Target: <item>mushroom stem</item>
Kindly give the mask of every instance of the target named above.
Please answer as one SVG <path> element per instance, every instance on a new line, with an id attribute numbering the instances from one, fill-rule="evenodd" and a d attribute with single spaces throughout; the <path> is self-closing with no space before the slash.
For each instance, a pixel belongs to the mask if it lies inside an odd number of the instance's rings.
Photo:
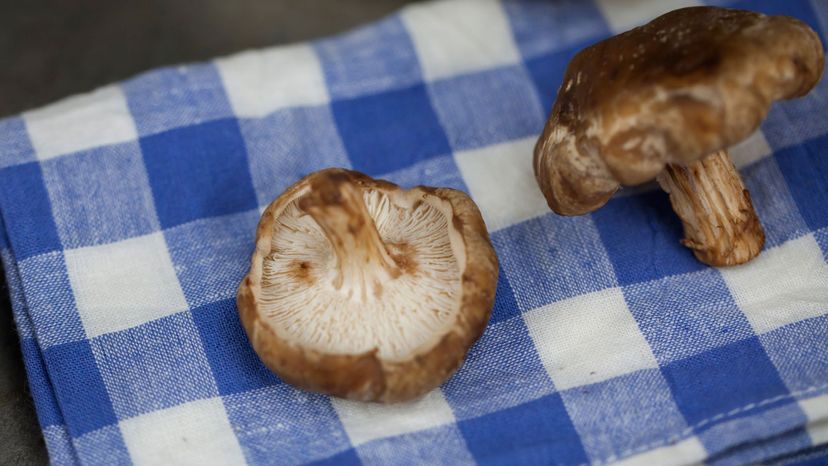
<path id="1" fill-rule="evenodd" d="M 761 251 L 764 243 L 764 232 L 752 204 L 750 196 L 726 150 L 721 150 L 687 166 L 670 164 L 657 176 L 658 183 L 669 195 L 674 210 L 682 220 L 685 236 L 681 243 L 693 250 L 695 256 L 704 263 L 715 266 L 732 266 L 748 262 Z"/>
<path id="2" fill-rule="evenodd" d="M 343 292 L 353 299 L 364 301 L 381 294 L 383 282 L 400 276 L 400 270 L 388 252 L 364 203 L 362 187 L 356 185 L 347 174 L 335 172 L 322 172 L 312 183 L 310 191 L 299 200 L 298 206 L 310 215 L 320 227 L 331 245 L 337 261 L 333 283 L 334 288 Z"/>

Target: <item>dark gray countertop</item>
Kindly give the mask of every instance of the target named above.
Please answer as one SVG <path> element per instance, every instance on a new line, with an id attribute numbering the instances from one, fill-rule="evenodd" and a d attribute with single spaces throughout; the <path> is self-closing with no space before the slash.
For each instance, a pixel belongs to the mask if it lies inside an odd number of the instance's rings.
<path id="1" fill-rule="evenodd" d="M 199 61 L 245 49 L 311 39 L 335 33 L 378 18 L 394 11 L 411 0 L 272 0 L 267 2 L 250 0 L 203 0 L 197 3 L 183 0 L 148 0 L 140 2 L 112 2 L 101 0 L 16 2 L 0 0 L 0 117 L 17 113 L 78 92 L 83 92 L 155 67 L 182 62 Z M 48 461 L 28 389 L 5 283 L 0 277 L 0 464 L 42 464 Z"/>

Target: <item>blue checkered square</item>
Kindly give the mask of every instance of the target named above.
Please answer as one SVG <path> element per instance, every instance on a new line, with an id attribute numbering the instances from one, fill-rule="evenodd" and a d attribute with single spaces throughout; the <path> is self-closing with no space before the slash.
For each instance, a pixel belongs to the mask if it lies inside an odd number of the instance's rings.
<path id="1" fill-rule="evenodd" d="M 652 369 L 624 375 L 601 382 L 564 391 L 561 395 L 573 424 L 579 432 L 591 432 L 590 436 L 581 438 L 585 449 L 591 460 L 600 462 L 614 456 L 623 457 L 636 448 L 643 447 L 657 439 L 679 435 L 687 427 L 682 414 L 678 411 L 669 388 L 658 370 Z"/>
<path id="2" fill-rule="evenodd" d="M 458 424 L 476 461 L 487 464 L 580 464 L 588 461 L 580 439 L 572 424 L 559 394 L 555 393 L 511 408 L 505 409 L 480 417 L 459 422 Z"/>
<path id="3" fill-rule="evenodd" d="M 752 203 L 757 212 L 764 229 L 766 238 L 765 249 L 780 245 L 789 240 L 795 239 L 810 232 L 792 197 L 785 179 L 774 157 L 768 157 L 742 170 L 742 175 L 747 188 L 750 192 Z"/>
<path id="4" fill-rule="evenodd" d="M 260 119 L 243 119 L 238 122 L 247 147 L 251 175 L 259 206 L 266 206 L 298 179 L 316 170 L 328 167 L 350 167 L 350 163 L 338 134 L 331 110 L 327 105 L 319 107 L 302 107 L 278 111 Z M 307 134 L 313 134 L 312 138 Z"/>
<path id="5" fill-rule="evenodd" d="M 21 261 L 31 256 L 61 249 L 61 243 L 58 235 L 48 194 L 44 185 L 42 171 L 39 164 L 33 162 L 0 169 L 0 205 L 4 219 L 4 223 L 17 260 Z"/>
<path id="6" fill-rule="evenodd" d="M 624 285 L 651 280 L 674 275 L 702 270 L 707 267 L 697 260 L 689 249 L 679 243 L 683 236 L 682 223 L 672 209 L 667 194 L 659 190 L 633 196 L 624 196 L 616 197 L 591 215 L 594 220 L 613 265 L 619 284 Z"/>
<path id="7" fill-rule="evenodd" d="M 338 454 L 322 460 L 312 462 L 307 464 L 314 466 L 359 466 L 363 464 L 357 455 L 355 449 L 350 449 Z"/>
<path id="8" fill-rule="evenodd" d="M 446 155 L 432 158 L 421 161 L 402 169 L 381 175 L 382 178 L 397 184 L 405 188 L 409 188 L 420 185 L 436 187 L 445 187 L 467 192 L 469 191 L 454 159 L 451 155 Z"/>
<path id="9" fill-rule="evenodd" d="M 61 388 L 56 394 L 59 403 L 63 411 L 67 426 L 72 436 L 76 438 L 84 434 L 112 424 L 116 422 L 113 406 L 108 395 L 89 342 L 84 340 L 49 347 L 44 352 L 44 358 L 53 385 Z"/>
<path id="10" fill-rule="evenodd" d="M 331 103 L 339 132 L 354 168 L 371 175 L 378 175 L 394 171 L 409 166 L 422 159 L 451 153 L 448 142 L 430 102 L 426 89 L 422 84 L 411 87 L 357 98 L 338 100 Z"/>
<path id="11" fill-rule="evenodd" d="M 29 389 L 33 398 L 38 401 L 36 408 L 36 412 L 39 423 L 42 428 L 52 425 L 60 425 L 64 423 L 63 415 L 54 396 L 53 388 L 47 374 L 39 347 L 34 339 L 28 338 L 23 338 L 20 342 L 22 354 L 30 356 L 24 359 Z"/>
<path id="12" fill-rule="evenodd" d="M 58 232 L 65 248 L 76 248 L 113 242 L 149 233 L 159 228 L 158 220 L 139 146 L 135 141 L 123 144 L 111 145 L 48 160 L 42 164 L 43 178 L 49 192 Z M 111 179 L 118 179 L 119 183 L 112 183 Z"/>
<path id="13" fill-rule="evenodd" d="M 89 464 L 125 465 L 133 464 L 118 425 L 110 425 L 84 435 L 74 440 L 74 443 L 79 455 Z"/>
<path id="14" fill-rule="evenodd" d="M 826 39 L 826 35 L 828 35 L 828 6 L 823 2 L 819 0 L 810 0 L 811 8 L 813 12 L 817 18 L 820 27 L 819 31 L 821 34 L 823 45 L 827 42 Z"/>
<path id="15" fill-rule="evenodd" d="M 617 285 L 610 262 L 590 216 L 574 217 L 564 217 L 553 214 L 547 214 L 493 233 L 492 240 L 508 279 L 514 290 L 516 301 L 522 312 L 570 297 L 612 287 Z"/>
<path id="16" fill-rule="evenodd" d="M 198 220 L 164 231 L 164 236 L 180 285 L 191 308 L 234 297 L 241 279 L 249 268 L 255 240 L 255 232 L 259 216 L 256 210 L 242 213 Z"/>
<path id="17" fill-rule="evenodd" d="M 195 125 L 214 120 L 231 117 L 233 114 L 218 73 L 213 64 L 198 64 L 167 68 L 143 74 L 125 82 L 122 86 L 131 112 L 140 135 L 147 135 L 185 126 Z"/>
<path id="18" fill-rule="evenodd" d="M 594 42 L 603 37 L 609 35 L 610 31 L 602 15 L 594 3 L 577 0 L 567 0 L 551 2 L 541 2 L 530 0 L 522 0 L 504 3 L 504 8 L 509 18 L 516 44 L 525 59 L 567 48 L 586 41 Z"/>
<path id="19" fill-rule="evenodd" d="M 756 336 L 712 349 L 700 354 L 663 366 L 662 371 L 672 391 L 677 404 L 690 425 L 695 425 L 722 413 L 741 408 L 747 403 L 757 403 L 785 395 L 787 391 L 776 369 L 770 361 L 761 344 Z"/>
<path id="20" fill-rule="evenodd" d="M 556 98 L 558 89 L 561 85 L 568 64 L 578 51 L 588 44 L 580 44 L 562 50 L 538 55 L 527 60 L 525 64 L 527 69 L 534 84 L 539 97 L 544 115 L 549 115 Z"/>
<path id="21" fill-rule="evenodd" d="M 660 364 L 665 364 L 682 359 L 753 336 L 753 329 L 735 303 L 718 270 L 710 268 L 694 273 L 679 275 L 632 285 L 623 289 L 625 299 L 641 330 Z M 705 287 L 705 294 L 699 295 L 700 287 Z"/>
<path id="22" fill-rule="evenodd" d="M 554 388 L 534 348 L 523 318 L 515 318 L 507 321 L 490 324 L 480 339 L 470 350 L 464 363 L 455 375 L 444 384 L 443 392 L 457 419 L 468 419 L 537 399 L 554 392 Z"/>
<path id="23" fill-rule="evenodd" d="M 203 305 L 192 310 L 192 318 L 199 332 L 204 350 L 211 367 L 220 395 L 229 395 L 270 386 L 281 383 L 277 377 L 265 367 L 253 350 L 241 325 L 234 298 Z"/>
<path id="24" fill-rule="evenodd" d="M 195 325 L 189 312 L 182 312 L 129 329 L 100 336 L 91 340 L 91 347 L 118 418 L 123 419 L 177 405 L 185 402 L 218 395 L 214 379 Z"/>
<path id="25" fill-rule="evenodd" d="M 530 78 L 523 66 L 510 66 L 487 71 L 445 79 L 431 83 L 430 90 L 433 102 L 453 149 L 458 150 L 466 150 L 537 134 L 542 130 L 545 117 L 537 94 Z"/>
<path id="26" fill-rule="evenodd" d="M 828 131 L 828 112 L 824 111 L 828 106 L 828 80 L 822 79 L 807 96 L 789 101 L 774 103 L 761 127 L 771 147 L 776 150 L 805 143 L 811 139 L 823 137 Z"/>
<path id="27" fill-rule="evenodd" d="M 14 262 L 13 258 L 11 257 L 10 246 L 8 238 L 2 216 L 0 216 L 0 254 L 8 254 L 8 258 L 5 256 L 2 257 L 3 260 L 10 264 Z"/>
<path id="28" fill-rule="evenodd" d="M 374 24 L 369 28 L 361 28 L 338 37 L 317 42 L 315 47 L 322 65 L 330 94 L 334 99 L 356 97 L 410 86 L 419 83 L 423 78 L 413 44 L 398 16 L 394 16 Z"/>
<path id="29" fill-rule="evenodd" d="M 809 227 L 813 230 L 828 227 L 828 210 L 824 207 L 828 205 L 828 187 L 824 182 L 828 177 L 828 159 L 825 155 L 828 151 L 828 135 L 807 141 L 800 145 L 786 148 L 779 151 L 775 156 L 791 194 L 797 205 L 802 216 Z"/>
<path id="30" fill-rule="evenodd" d="M 399 458 L 409 458 L 420 464 L 472 464 L 473 460 L 466 446 L 462 435 L 456 425 L 448 425 L 419 431 L 401 436 L 384 438 L 361 445 L 357 448 L 357 453 L 364 464 L 373 465 L 382 465 L 394 462 Z"/>
<path id="31" fill-rule="evenodd" d="M 500 267 L 496 291 L 495 300 L 490 319 L 490 324 L 501 322 L 520 315 L 520 310 L 515 299 L 513 290 L 505 273 L 501 267 Z"/>
<path id="32" fill-rule="evenodd" d="M 805 391 L 822 385 L 828 376 L 828 346 L 828 314 L 787 325 L 759 337 L 769 357 L 773 362 L 786 386 L 793 392 Z"/>
<path id="33" fill-rule="evenodd" d="M 78 313 L 68 274 L 64 257 L 61 252 L 54 252 L 30 258 L 19 263 L 20 276 L 25 288 L 27 309 L 37 332 L 38 343 L 44 349 L 50 346 L 84 339 L 86 335 Z"/>
<path id="34" fill-rule="evenodd" d="M 328 398 L 322 396 L 301 391 L 287 385 L 282 384 L 223 397 L 223 401 L 231 423 L 234 427 L 245 458 L 251 464 L 272 464 L 277 457 L 279 464 L 300 464 L 329 457 L 350 448 L 349 440 Z"/>
<path id="35" fill-rule="evenodd" d="M 245 146 L 236 120 L 220 120 L 203 124 L 185 127 L 142 138 L 141 145 L 160 223 L 164 229 L 198 219 L 239 212 L 256 208 L 256 200 L 247 163 Z"/>
<path id="36" fill-rule="evenodd" d="M 35 160 L 35 155 L 23 119 L 19 117 L 13 117 L 0 120 L 0 134 L 4 134 L 0 141 L 0 169 L 10 166 L 30 162 Z"/>

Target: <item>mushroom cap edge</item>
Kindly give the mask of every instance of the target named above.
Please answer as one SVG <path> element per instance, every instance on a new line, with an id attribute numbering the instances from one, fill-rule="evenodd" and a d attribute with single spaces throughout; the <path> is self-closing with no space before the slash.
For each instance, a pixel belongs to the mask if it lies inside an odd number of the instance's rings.
<path id="1" fill-rule="evenodd" d="M 374 350 L 358 354 L 334 354 L 303 347 L 280 338 L 272 327 L 261 317 L 257 298 L 261 289 L 263 261 L 270 252 L 270 241 L 275 220 L 273 212 L 281 211 L 319 171 L 309 174 L 289 187 L 264 210 L 257 228 L 255 249 L 252 256 L 250 270 L 240 283 L 237 294 L 239 317 L 253 348 L 264 364 L 286 382 L 303 389 L 353 400 L 391 402 L 410 400 L 426 393 L 448 379 L 462 364 L 468 350 L 482 334 L 491 315 L 498 275 L 498 260 L 478 208 L 466 194 L 453 189 L 419 186 L 411 188 L 449 201 L 453 212 L 452 224 L 460 231 L 466 253 L 466 264 L 461 273 L 461 302 L 454 322 L 436 344 L 403 361 L 391 362 L 382 360 Z M 329 168 L 346 174 L 359 186 L 390 190 L 403 189 L 391 182 L 373 179 L 361 173 L 349 170 Z"/>

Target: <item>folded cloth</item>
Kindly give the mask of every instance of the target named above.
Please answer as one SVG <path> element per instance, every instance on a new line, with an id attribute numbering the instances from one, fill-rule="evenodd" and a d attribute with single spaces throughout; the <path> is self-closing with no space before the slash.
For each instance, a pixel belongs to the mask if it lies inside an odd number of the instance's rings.
<path id="1" fill-rule="evenodd" d="M 766 250 L 748 265 L 720 270 L 702 265 L 678 242 L 682 231 L 664 193 L 648 187 L 622 192 L 595 214 L 564 218 L 549 211 L 533 179 L 530 155 L 568 61 L 581 47 L 642 22 L 683 1 L 590 2 L 455 0 L 413 6 L 373 25 L 331 39 L 240 54 L 206 63 L 161 69 L 0 122 L 0 246 L 32 392 L 52 462 L 56 464 L 242 464 L 355 463 L 660 464 L 822 461 L 828 434 L 828 79 L 804 98 L 775 105 L 760 131 L 732 151 L 767 232 Z M 328 166 L 350 167 L 405 185 L 451 186 L 469 192 L 481 208 L 502 264 L 495 307 L 487 330 L 457 374 L 437 390 L 414 402 L 388 406 L 350 402 L 296 390 L 267 371 L 252 351 L 236 316 L 234 290 L 248 267 L 259 212 L 287 186 L 308 172 Z M 820 0 L 777 2 L 758 0 L 723 3 L 803 19 L 827 39 L 828 5 Z"/>

